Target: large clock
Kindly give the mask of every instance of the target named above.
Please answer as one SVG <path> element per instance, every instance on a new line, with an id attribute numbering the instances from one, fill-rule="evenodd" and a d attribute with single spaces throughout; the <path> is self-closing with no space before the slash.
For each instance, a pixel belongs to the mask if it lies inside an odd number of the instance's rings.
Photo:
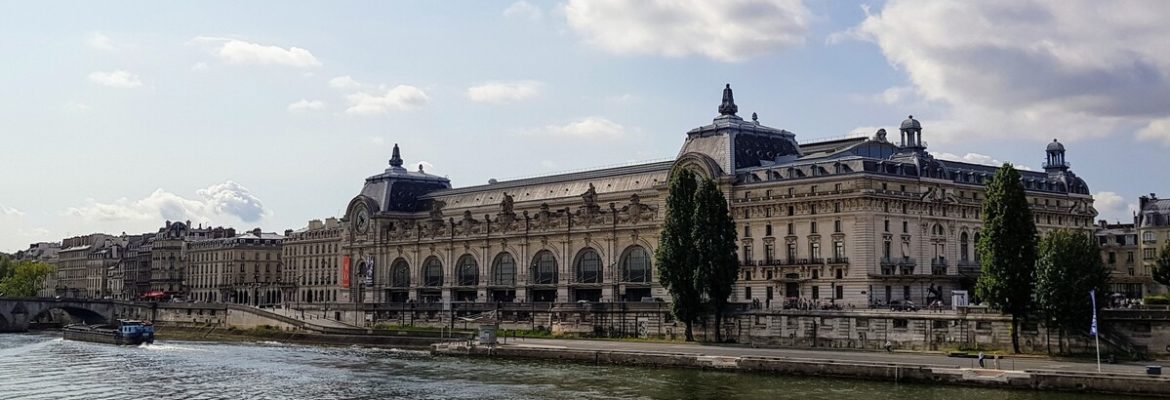
<path id="1" fill-rule="evenodd" d="M 360 233 L 365 233 L 368 231 L 370 220 L 368 209 L 365 205 L 358 205 L 355 209 L 353 214 L 354 216 L 354 229 Z"/>

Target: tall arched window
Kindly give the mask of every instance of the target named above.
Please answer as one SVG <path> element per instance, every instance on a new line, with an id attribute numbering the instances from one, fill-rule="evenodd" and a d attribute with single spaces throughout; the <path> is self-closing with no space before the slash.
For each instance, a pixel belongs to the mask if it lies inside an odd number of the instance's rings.
<path id="1" fill-rule="evenodd" d="M 492 285 L 509 286 L 515 286 L 516 282 L 516 265 L 514 259 L 510 253 L 504 252 L 496 256 L 493 262 Z"/>
<path id="2" fill-rule="evenodd" d="M 651 263 L 650 258 L 646 250 L 640 246 L 632 246 L 624 252 L 621 261 L 623 282 L 649 283 L 651 280 Z"/>
<path id="3" fill-rule="evenodd" d="M 979 232 L 975 232 L 973 236 L 973 243 L 974 241 L 976 248 L 975 246 L 974 256 L 973 258 L 975 262 L 980 262 L 981 258 L 981 256 L 978 250 L 978 244 L 980 240 L 980 234 Z"/>
<path id="4" fill-rule="evenodd" d="M 463 286 L 473 286 L 478 285 L 478 267 L 475 259 L 471 254 L 466 254 L 461 257 L 457 263 L 457 268 L 456 273 L 458 281 L 458 285 Z"/>
<path id="5" fill-rule="evenodd" d="M 424 286 L 442 286 L 443 276 L 442 266 L 441 262 L 437 257 L 431 256 L 424 264 L 424 269 L 423 273 L 424 279 Z"/>
<path id="6" fill-rule="evenodd" d="M 585 248 L 579 253 L 575 264 L 576 283 L 602 283 L 602 264 L 601 259 L 597 252 L 591 248 Z"/>
<path id="7" fill-rule="evenodd" d="M 547 250 L 542 250 L 535 255 L 532 261 L 532 284 L 555 284 L 557 281 L 557 264 L 555 258 L 551 252 Z"/>
<path id="8" fill-rule="evenodd" d="M 410 274 L 409 265 L 405 260 L 400 258 L 394 262 L 391 268 L 391 287 L 402 288 L 410 286 Z"/>
<path id="9" fill-rule="evenodd" d="M 964 262 L 969 261 L 969 238 L 967 232 L 962 232 L 960 235 L 960 260 Z"/>

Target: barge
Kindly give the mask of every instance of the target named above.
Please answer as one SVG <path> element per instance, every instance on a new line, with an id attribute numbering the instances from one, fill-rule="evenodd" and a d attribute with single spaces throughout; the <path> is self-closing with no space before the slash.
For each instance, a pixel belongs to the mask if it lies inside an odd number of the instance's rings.
<path id="1" fill-rule="evenodd" d="M 64 339 L 121 345 L 135 345 L 154 342 L 154 328 L 152 323 L 148 321 L 119 319 L 114 324 L 100 325 L 70 324 L 62 329 Z"/>

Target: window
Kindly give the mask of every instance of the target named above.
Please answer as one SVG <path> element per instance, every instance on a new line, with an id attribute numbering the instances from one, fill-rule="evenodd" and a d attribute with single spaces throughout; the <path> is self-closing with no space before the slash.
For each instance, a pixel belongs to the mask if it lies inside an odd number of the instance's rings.
<path id="1" fill-rule="evenodd" d="M 836 202 L 835 204 L 834 202 L 834 213 L 840 213 L 841 211 L 841 204 L 840 202 Z"/>
<path id="2" fill-rule="evenodd" d="M 835 272 L 835 278 L 838 279 L 843 279 L 843 269 L 836 269 Z"/>
<path id="3" fill-rule="evenodd" d="M 908 214 L 908 208 L 906 204 L 902 204 L 901 207 L 902 211 L 901 209 L 902 214 Z"/>
<path id="4" fill-rule="evenodd" d="M 839 220 L 835 220 L 834 223 L 834 232 L 836 233 L 840 233 L 841 231 L 841 221 Z"/>
<path id="5" fill-rule="evenodd" d="M 887 218 L 887 220 L 884 220 L 884 232 L 889 232 L 890 230 L 890 222 Z"/>
<path id="6" fill-rule="evenodd" d="M 811 193 L 815 194 L 817 191 L 817 187 L 816 185 L 812 185 L 810 188 L 810 193 Z"/>
<path id="7" fill-rule="evenodd" d="M 1132 251 L 1128 251 L 1127 254 L 1127 261 L 1128 263 L 1132 263 L 1135 261 L 1134 252 Z"/>
<path id="8" fill-rule="evenodd" d="M 843 286 L 836 286 L 835 289 L 835 299 L 839 300 L 843 299 Z"/>
<path id="9" fill-rule="evenodd" d="M 794 224 L 792 223 L 788 223 L 787 226 L 787 235 L 794 235 Z"/>
<path id="10" fill-rule="evenodd" d="M 470 254 L 462 255 L 457 263 L 457 273 L 458 285 L 463 286 L 474 286 L 478 284 L 478 267 L 474 257 Z"/>
<path id="11" fill-rule="evenodd" d="M 789 243 L 787 250 L 787 257 L 790 264 L 795 262 L 797 255 L 797 245 L 794 243 Z"/>
<path id="12" fill-rule="evenodd" d="M 745 238 L 749 238 L 751 237 L 751 233 L 750 226 L 746 225 L 744 227 L 744 236 Z"/>
<path id="13" fill-rule="evenodd" d="M 834 185 L 834 191 L 841 191 L 842 186 L 840 185 L 842 184 L 838 183 Z"/>
<path id="14" fill-rule="evenodd" d="M 535 255 L 532 262 L 531 284 L 555 284 L 557 281 L 557 266 L 556 259 L 550 251 L 546 250 L 542 250 Z"/>
<path id="15" fill-rule="evenodd" d="M 747 300 L 751 300 L 752 298 L 752 294 L 751 287 L 745 287 L 744 290 L 744 299 Z"/>
<path id="16" fill-rule="evenodd" d="M 814 215 L 817 214 L 817 206 L 815 203 L 809 205 L 810 213 Z"/>
<path id="17" fill-rule="evenodd" d="M 765 236 L 769 237 L 772 236 L 772 226 L 771 224 L 767 224 L 765 227 Z"/>
<path id="18" fill-rule="evenodd" d="M 893 319 L 893 328 L 898 329 L 906 329 L 908 326 L 908 320 L 906 319 Z"/>
<path id="19" fill-rule="evenodd" d="M 812 279 L 819 279 L 820 276 L 819 271 L 820 270 L 814 269 L 811 272 Z"/>
<path id="20" fill-rule="evenodd" d="M 515 261 L 511 254 L 506 252 L 498 254 L 493 263 L 493 278 L 492 282 L 494 285 L 509 286 L 515 286 L 516 282 L 516 270 Z"/>
<path id="21" fill-rule="evenodd" d="M 745 264 L 749 264 L 753 261 L 753 256 L 752 249 L 750 245 L 744 245 L 743 248 L 743 257 Z"/>
<path id="22" fill-rule="evenodd" d="M 834 241 L 834 258 L 839 262 L 845 258 L 844 241 Z"/>
<path id="23" fill-rule="evenodd" d="M 812 286 L 812 299 L 817 300 L 815 299 L 819 299 L 819 286 Z"/>
<path id="24" fill-rule="evenodd" d="M 768 264 L 771 264 L 775 257 L 774 250 L 774 245 L 770 243 L 766 243 L 764 247 L 765 251 L 765 259 Z"/>
<path id="25" fill-rule="evenodd" d="M 744 281 L 751 281 L 752 279 L 752 271 L 748 270 L 743 271 Z"/>
<path id="26" fill-rule="evenodd" d="M 623 280 L 626 282 L 649 283 L 651 280 L 651 259 L 646 250 L 640 246 L 632 246 L 626 250 L 622 258 L 621 263 L 623 271 Z"/>
<path id="27" fill-rule="evenodd" d="M 393 264 L 391 268 L 391 286 L 398 288 L 410 287 L 410 276 L 409 265 L 404 259 L 398 259 Z"/>
<path id="28" fill-rule="evenodd" d="M 819 233 L 818 232 L 817 226 L 817 222 L 813 221 L 814 222 L 810 222 L 810 233 L 815 234 Z"/>
<path id="29" fill-rule="evenodd" d="M 903 299 L 906 300 L 910 300 L 911 296 L 911 287 L 907 285 L 903 287 Z"/>
<path id="30" fill-rule="evenodd" d="M 768 286 L 767 288 L 766 286 L 766 295 L 765 297 L 768 302 L 774 298 L 773 290 L 773 286 Z"/>
<path id="31" fill-rule="evenodd" d="M 793 216 L 794 214 L 794 206 L 788 206 L 787 211 L 787 215 L 789 216 Z"/>
<path id="32" fill-rule="evenodd" d="M 960 235 L 960 260 L 964 262 L 969 261 L 969 247 L 968 236 L 967 232 L 962 232 Z"/>
<path id="33" fill-rule="evenodd" d="M 889 241 L 884 241 L 883 250 L 883 258 L 887 260 L 891 259 L 891 242 Z"/>
<path id="34" fill-rule="evenodd" d="M 810 257 L 814 260 L 820 260 L 821 258 L 820 247 L 819 242 L 811 242 L 810 245 Z"/>
<path id="35" fill-rule="evenodd" d="M 907 221 L 903 221 L 902 224 L 902 233 L 909 233 L 908 224 L 908 222 Z"/>
<path id="36" fill-rule="evenodd" d="M 431 256 L 424 264 L 424 286 L 442 286 L 443 276 L 442 265 L 440 261 L 437 257 Z"/>
<path id="37" fill-rule="evenodd" d="M 601 283 L 602 278 L 601 265 L 601 259 L 597 252 L 590 248 L 585 248 L 579 253 L 575 264 L 576 280 L 579 283 Z"/>
<path id="38" fill-rule="evenodd" d="M 1116 256 L 1115 252 L 1109 252 L 1108 255 L 1108 264 L 1115 264 L 1116 262 Z"/>

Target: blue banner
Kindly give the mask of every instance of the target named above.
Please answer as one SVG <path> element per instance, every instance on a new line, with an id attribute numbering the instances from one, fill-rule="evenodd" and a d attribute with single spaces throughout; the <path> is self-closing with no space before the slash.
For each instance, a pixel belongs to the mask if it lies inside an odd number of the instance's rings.
<path id="1" fill-rule="evenodd" d="M 1090 291 L 1090 295 L 1092 303 L 1092 321 L 1090 331 L 1091 336 L 1097 337 L 1098 332 L 1097 317 L 1096 312 L 1095 289 Z"/>

